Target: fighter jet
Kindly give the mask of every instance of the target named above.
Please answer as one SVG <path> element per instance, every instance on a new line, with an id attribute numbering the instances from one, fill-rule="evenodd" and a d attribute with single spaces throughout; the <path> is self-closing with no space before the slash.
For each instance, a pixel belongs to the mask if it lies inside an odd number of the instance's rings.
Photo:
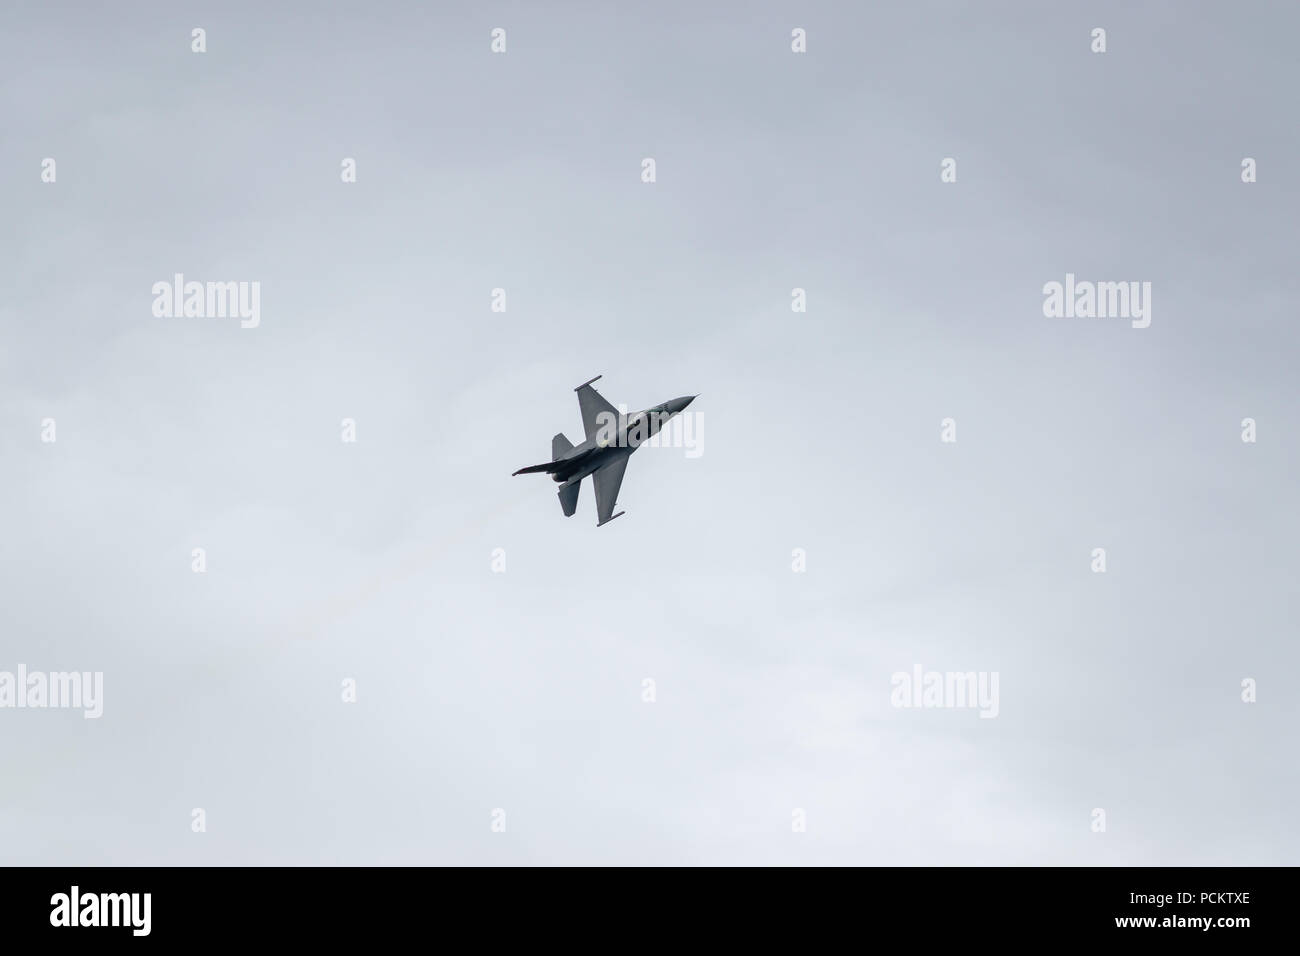
<path id="1" fill-rule="evenodd" d="M 686 408 L 697 396 L 679 397 L 642 411 L 623 416 L 591 386 L 602 377 L 598 376 L 576 387 L 586 439 L 575 447 L 561 432 L 552 438 L 552 461 L 520 469 L 512 474 L 547 473 L 560 484 L 558 495 L 564 516 L 575 514 L 581 481 L 586 475 L 592 475 L 597 503 L 598 528 L 626 512 L 613 513 L 629 456 L 643 443 L 658 432 L 666 422 Z"/>

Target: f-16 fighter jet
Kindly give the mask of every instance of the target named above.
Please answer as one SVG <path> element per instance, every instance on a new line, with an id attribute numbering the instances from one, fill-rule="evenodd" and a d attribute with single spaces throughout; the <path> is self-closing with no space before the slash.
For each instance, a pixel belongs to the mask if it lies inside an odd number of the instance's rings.
<path id="1" fill-rule="evenodd" d="M 598 527 L 625 513 L 613 513 L 629 456 L 642 444 L 658 432 L 667 421 L 687 407 L 697 396 L 680 397 L 643 411 L 622 415 L 591 386 L 602 377 L 598 376 L 576 388 L 586 437 L 582 443 L 575 447 L 561 432 L 552 439 L 552 462 L 521 468 L 512 474 L 547 473 L 559 484 L 558 498 L 565 516 L 572 516 L 576 509 L 581 480 L 588 475 L 593 476 L 597 505 Z"/>

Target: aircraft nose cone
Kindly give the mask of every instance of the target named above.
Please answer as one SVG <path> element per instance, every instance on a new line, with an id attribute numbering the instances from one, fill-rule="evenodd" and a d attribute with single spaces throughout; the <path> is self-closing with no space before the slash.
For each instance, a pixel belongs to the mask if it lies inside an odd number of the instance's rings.
<path id="1" fill-rule="evenodd" d="M 697 396 L 684 396 L 672 400 L 669 404 L 669 409 L 674 414 L 679 413 L 687 407 Z"/>

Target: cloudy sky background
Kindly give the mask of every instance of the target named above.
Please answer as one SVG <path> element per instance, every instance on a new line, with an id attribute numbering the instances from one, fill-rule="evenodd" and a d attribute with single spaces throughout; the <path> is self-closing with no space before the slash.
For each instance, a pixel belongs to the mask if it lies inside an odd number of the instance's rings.
<path id="1" fill-rule="evenodd" d="M 264 4 L 243 3 L 7 4 L 0 14 L 0 277 L 0 669 L 103 671 L 105 714 L 0 709 L 0 844 L 3 862 L 49 864 L 1297 864 L 1297 465 L 1297 80 L 1294 4 L 1024 3 Z M 573 387 L 599 373 L 605 397 L 638 408 L 697 392 L 703 455 L 647 448 L 630 462 L 616 523 L 597 530 L 590 484 L 566 520 L 545 477 L 509 474 L 546 458 L 554 432 L 582 437 Z M 1000 715 L 890 707 L 890 674 L 914 667 L 1000 673 Z M 1065 276 L 1153 283 L 1152 323 L 1043 317 L 1041 286 Z M 260 281 L 261 322 L 153 317 L 151 285 L 178 272 L 190 279 Z M 808 54 L 790 53 L 791 28 L 808 30 Z M 942 158 L 958 159 L 958 183 L 939 183 Z M 491 28 L 507 29 L 508 53 L 489 53 Z M 1239 181 L 1244 156 L 1258 160 L 1259 183 Z M 340 183 L 342 158 L 357 158 L 358 183 Z M 791 288 L 807 289 L 808 313 L 791 313 Z M 1258 680 L 1258 704 L 1240 702 L 1242 679 Z M 640 182 L 641 158 L 656 158 L 658 182 Z M 192 548 L 207 549 L 208 573 L 191 573 Z M 207 54 L 189 52 L 195 26 L 207 29 Z M 492 288 L 507 289 L 507 313 L 489 311 Z M 57 419 L 57 443 L 40 442 L 41 419 Z M 57 159 L 57 183 L 40 182 L 42 158 Z M 1240 441 L 1242 418 L 1258 421 L 1258 443 Z M 1108 30 L 1108 53 L 1088 49 L 1096 26 Z M 1090 572 L 1094 547 L 1107 549 L 1108 573 Z M 339 441 L 343 417 L 357 420 L 357 443 Z M 358 703 L 340 702 L 342 679 L 357 680 Z M 945 417 L 957 420 L 957 443 L 939 442 Z M 1107 832 L 1090 832 L 1092 808 L 1106 809 Z M 791 833 L 792 809 L 806 810 L 808 833 Z"/>

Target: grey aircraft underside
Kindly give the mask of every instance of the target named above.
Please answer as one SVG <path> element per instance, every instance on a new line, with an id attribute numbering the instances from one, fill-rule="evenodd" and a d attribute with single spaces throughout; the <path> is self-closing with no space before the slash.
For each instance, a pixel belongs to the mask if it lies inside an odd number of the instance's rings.
<path id="1" fill-rule="evenodd" d="M 643 443 L 658 432 L 667 421 L 687 407 L 697 396 L 679 397 L 643 411 L 622 415 L 591 386 L 602 377 L 598 376 L 576 388 L 586 437 L 582 443 L 575 447 L 561 432 L 552 438 L 552 462 L 521 468 L 512 474 L 547 473 L 560 484 L 558 495 L 564 516 L 572 516 L 576 509 L 581 480 L 588 475 L 593 476 L 597 505 L 598 527 L 622 515 L 613 513 L 629 456 Z"/>

